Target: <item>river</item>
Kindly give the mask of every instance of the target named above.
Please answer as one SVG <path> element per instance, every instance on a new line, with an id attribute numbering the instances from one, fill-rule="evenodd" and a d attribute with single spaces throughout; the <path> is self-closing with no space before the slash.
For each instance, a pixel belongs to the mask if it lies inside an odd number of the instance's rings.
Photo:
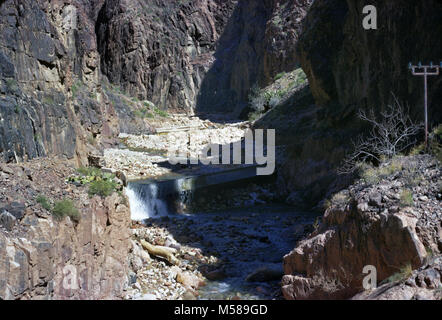
<path id="1" fill-rule="evenodd" d="M 238 208 L 200 212 L 189 214 L 177 214 L 169 212 L 166 200 L 161 199 L 161 192 L 156 184 L 142 187 L 142 192 L 131 183 L 126 192 L 129 198 L 133 220 L 143 220 L 145 225 L 166 228 L 180 244 L 200 248 L 204 255 L 213 255 L 222 261 L 221 267 L 223 276 L 219 279 L 206 281 L 206 285 L 199 289 L 199 299 L 280 299 L 280 280 L 283 274 L 282 265 L 282 258 L 295 247 L 295 242 L 310 230 L 316 216 L 310 212 L 300 212 L 292 207 L 280 204 L 274 204 L 257 205 L 244 208 Z"/>

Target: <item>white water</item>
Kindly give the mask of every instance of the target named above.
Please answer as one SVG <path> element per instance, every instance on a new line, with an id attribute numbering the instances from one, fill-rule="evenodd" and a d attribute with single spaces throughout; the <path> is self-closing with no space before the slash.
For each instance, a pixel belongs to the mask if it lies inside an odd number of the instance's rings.
<path id="1" fill-rule="evenodd" d="M 131 215 L 131 219 L 137 221 L 141 221 L 145 219 L 152 218 L 156 218 L 168 215 L 167 205 L 164 201 L 158 198 L 158 187 L 156 183 L 148 184 L 133 184 L 129 183 L 125 190 L 125 192 L 129 200 Z"/>

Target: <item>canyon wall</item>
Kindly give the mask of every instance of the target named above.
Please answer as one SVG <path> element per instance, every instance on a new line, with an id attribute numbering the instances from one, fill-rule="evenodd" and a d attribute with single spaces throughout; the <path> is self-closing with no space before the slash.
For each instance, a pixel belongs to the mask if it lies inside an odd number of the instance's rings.
<path id="1" fill-rule="evenodd" d="M 384 1 L 355 1 L 324 0 L 315 2 L 305 20 L 302 34 L 297 45 L 302 68 L 308 75 L 311 90 L 317 104 L 338 108 L 343 116 L 361 108 L 380 110 L 393 101 L 391 93 L 395 94 L 403 103 L 408 103 L 413 114 L 423 120 L 423 77 L 412 77 L 407 63 L 411 62 L 416 66 L 420 60 L 424 64 L 434 63 L 439 64 L 441 60 L 442 42 L 440 35 L 442 31 L 442 2 L 433 0 L 421 1 L 388 0 Z M 442 96 L 442 77 L 428 77 L 429 116 L 433 123 L 438 123 L 442 118 L 440 111 L 440 103 Z M 366 4 L 374 5 L 377 9 L 377 30 L 365 30 L 362 26 L 362 19 L 367 15 L 361 14 Z"/>
<path id="2" fill-rule="evenodd" d="M 442 42 L 440 35 L 442 31 L 442 4 L 438 1 L 354 1 L 320 0 L 314 2 L 303 22 L 302 31 L 297 44 L 297 55 L 309 81 L 310 93 L 297 94 L 260 120 L 255 126 L 275 128 L 280 132 L 278 141 L 287 145 L 287 157 L 279 172 L 281 193 L 290 195 L 289 199 L 292 203 L 313 205 L 326 195 L 346 184 L 345 178 L 336 176 L 336 169 L 351 145 L 348 137 L 355 137 L 368 128 L 367 124 L 357 118 L 357 111 L 373 109 L 377 114 L 393 101 L 393 93 L 404 106 L 409 106 L 411 116 L 418 121 L 424 121 L 423 104 L 423 78 L 412 76 L 407 62 L 437 63 L 441 60 Z M 428 92 L 430 128 L 441 122 L 442 76 L 428 78 Z M 362 26 L 363 15 L 362 10 L 367 3 L 377 6 L 378 30 L 365 30 Z"/>
<path id="3" fill-rule="evenodd" d="M 64 178 L 75 172 L 71 163 L 58 159 L 46 159 L 45 161 L 33 160 L 23 164 L 0 164 L 0 256 L 0 299 L 121 299 L 128 282 L 129 269 L 128 256 L 131 247 L 130 238 L 130 211 L 123 197 L 115 193 L 105 198 L 97 196 L 90 198 L 85 187 L 77 187 L 64 182 Z M 58 219 L 50 211 L 35 200 L 38 195 L 45 195 L 48 202 L 70 198 L 79 212 L 78 218 L 65 217 Z"/>
<path id="4" fill-rule="evenodd" d="M 250 88 L 256 84 L 264 87 L 279 71 L 292 71 L 298 62 L 294 51 L 300 28 L 300 23 L 312 1 L 277 1 L 273 0 L 259 1 L 244 0 L 240 1 L 214 1 L 206 0 L 177 2 L 152 0 L 146 1 L 108 0 L 99 13 L 96 29 L 103 73 L 108 76 L 109 80 L 137 97 L 149 99 L 162 108 L 189 113 L 231 113 L 237 116 L 245 106 Z"/>
<path id="5" fill-rule="evenodd" d="M 0 154 L 3 161 L 19 161 L 43 156 L 62 155 L 68 158 L 76 158 L 78 163 L 87 164 L 87 154 L 116 143 L 115 137 L 119 134 L 121 121 L 134 124 L 127 131 L 148 130 L 148 125 L 135 118 L 130 107 L 108 96 L 113 93 L 102 87 L 103 81 L 100 71 L 100 56 L 96 47 L 95 22 L 103 1 L 80 1 L 76 0 L 56 1 L 18 1 L 8 0 L 1 3 L 0 18 L 0 115 L 3 120 L 0 125 Z"/>

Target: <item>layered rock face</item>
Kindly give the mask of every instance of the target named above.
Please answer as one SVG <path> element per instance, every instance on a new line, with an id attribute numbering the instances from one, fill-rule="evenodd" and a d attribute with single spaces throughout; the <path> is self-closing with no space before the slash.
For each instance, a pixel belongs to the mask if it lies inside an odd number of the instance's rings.
<path id="1" fill-rule="evenodd" d="M 365 30 L 362 26 L 362 20 L 366 15 L 362 14 L 366 1 L 354 1 L 324 0 L 315 2 L 305 19 L 303 32 L 297 45 L 302 68 L 307 73 L 312 93 L 317 103 L 339 109 L 342 117 L 361 108 L 380 110 L 392 99 L 391 93 L 406 100 L 414 113 L 423 120 L 423 77 L 413 77 L 408 69 L 408 63 L 412 62 L 416 66 L 420 60 L 424 64 L 434 63 L 439 65 L 442 48 L 441 32 L 442 6 L 441 1 L 373 1 L 369 3 L 377 8 L 378 22 L 378 30 Z M 436 123 L 441 120 L 440 103 L 442 96 L 442 79 L 438 77 L 429 77 L 428 91 L 430 120 Z"/>
<path id="2" fill-rule="evenodd" d="M 103 73 L 114 83 L 140 98 L 148 98 L 161 107 L 191 113 L 195 111 L 202 112 L 239 113 L 246 103 L 249 90 L 255 84 L 265 86 L 274 75 L 283 70 L 293 70 L 297 63 L 295 56 L 295 44 L 299 33 L 300 23 L 312 1 L 308 0 L 298 1 L 248 1 L 220 1 L 206 0 L 177 2 L 152 0 L 148 1 L 109 0 L 105 2 L 97 21 L 98 45 Z"/>
<path id="3" fill-rule="evenodd" d="M 112 83 L 119 85 L 122 89 L 139 98 L 147 98 L 164 109 L 169 109 L 183 112 L 192 112 L 198 91 L 203 78 L 212 61 L 216 43 L 237 1 L 213 1 L 209 0 L 187 1 L 169 1 L 151 0 L 147 1 L 107 0 L 100 12 L 96 27 L 98 46 L 101 57 L 102 70 Z"/>
<path id="4" fill-rule="evenodd" d="M 1 152 L 3 160 L 9 161 L 53 154 L 62 154 L 69 157 L 75 156 L 77 139 L 76 116 L 68 99 L 67 89 L 71 85 L 73 76 L 83 77 L 92 83 L 97 82 L 98 70 L 93 61 L 95 43 L 87 29 L 91 25 L 81 8 L 73 6 L 72 3 L 60 1 L 48 3 L 44 1 L 5 1 L 1 3 L 0 42 L 2 46 L 0 53 L 1 66 L 0 71 L 1 84 L 0 89 L 1 93 L 0 110 L 3 119 L 1 127 Z M 78 32 L 78 25 L 82 25 L 83 32 Z"/>
<path id="5" fill-rule="evenodd" d="M 120 129 L 121 122 L 132 122 L 136 125 L 125 126 L 126 131 L 142 130 L 149 127 L 134 118 L 130 107 L 111 98 L 106 90 L 101 89 L 102 80 L 100 74 L 100 57 L 96 48 L 95 21 L 103 1 L 17 1 L 7 1 L 1 2 L 0 39 L 1 48 L 0 53 L 0 113 L 3 120 L 0 126 L 0 152 L 3 160 L 9 162 L 29 159 L 40 156 L 61 155 L 70 158 L 77 158 L 78 162 L 85 164 L 87 154 L 104 146 L 112 145 Z"/>
<path id="6" fill-rule="evenodd" d="M 441 173 L 436 160 L 427 156 L 410 158 L 402 158 L 394 173 L 374 184 L 360 181 L 332 198 L 330 206 L 326 211 L 319 228 L 306 239 L 299 242 L 296 248 L 284 257 L 284 275 L 281 288 L 286 299 L 346 299 L 363 290 L 364 267 L 370 265 L 376 268 L 378 283 L 395 274 L 403 273 L 405 269 L 413 270 L 419 268 L 428 256 L 436 255 L 442 253 L 442 220 L 441 197 L 439 183 Z"/>
<path id="7" fill-rule="evenodd" d="M 0 253 L 2 258 L 0 262 L 0 299 L 121 299 L 128 281 L 129 266 L 128 255 L 131 247 L 129 230 L 130 220 L 130 213 L 122 198 L 115 193 L 104 199 L 97 196 L 90 199 L 83 188 L 74 189 L 63 181 L 63 176 L 73 172 L 71 165 L 57 160 L 48 160 L 44 163 L 35 161 L 22 165 L 2 165 L 0 171 L 0 185 L 5 186 L 0 194 Z M 45 194 L 49 198 L 59 199 L 68 195 L 75 200 L 75 204 L 80 212 L 80 221 L 76 222 L 67 217 L 60 221 L 56 220 L 47 210 L 35 202 L 37 194 Z M 38 181 L 53 181 L 48 185 L 40 186 Z"/>
<path id="8" fill-rule="evenodd" d="M 241 112 L 247 106 L 249 93 L 252 87 L 256 86 L 261 88 L 272 82 L 275 75 L 283 71 L 292 71 L 300 64 L 295 50 L 297 41 L 301 30 L 301 23 L 313 1 L 309 0 L 296 1 L 292 0 L 281 1 L 271 0 L 261 1 L 246 0 L 239 1 L 223 33 L 218 42 L 216 51 L 214 55 L 216 59 L 207 74 L 203 82 L 196 102 L 198 112 L 209 112 L 230 113 L 236 117 L 241 116 Z"/>

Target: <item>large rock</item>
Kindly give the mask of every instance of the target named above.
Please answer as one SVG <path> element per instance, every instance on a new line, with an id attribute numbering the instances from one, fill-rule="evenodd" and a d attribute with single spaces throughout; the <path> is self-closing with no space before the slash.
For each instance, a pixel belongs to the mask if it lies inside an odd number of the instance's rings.
<path id="1" fill-rule="evenodd" d="M 285 299 L 326 299 L 347 298 L 362 290 L 363 268 L 367 265 L 376 265 L 378 280 L 382 281 L 402 267 L 409 263 L 415 268 L 420 267 L 426 255 L 425 248 L 417 237 L 415 229 L 416 221 L 409 218 L 404 214 L 397 214 L 389 216 L 381 215 L 366 215 L 354 208 L 348 211 L 328 211 L 324 217 L 326 226 L 323 232 L 303 241 L 290 253 L 284 257 L 284 273 L 282 289 Z"/>
<path id="2" fill-rule="evenodd" d="M 354 300 L 442 300 L 442 293 L 440 289 L 442 285 L 441 279 L 442 277 L 442 257 L 437 257 L 420 269 L 413 272 L 413 274 L 398 281 L 394 281 L 383 285 L 375 289 L 362 292 L 351 298 Z"/>
<path id="3" fill-rule="evenodd" d="M 395 160 L 398 166 L 394 173 L 382 178 L 375 184 L 366 183 L 362 179 L 331 198 L 329 206 L 323 217 L 322 222 L 310 236 L 297 244 L 296 248 L 284 257 L 284 276 L 282 282 L 282 291 L 286 299 L 347 299 L 363 290 L 364 266 L 375 266 L 378 284 L 394 274 L 401 274 L 421 267 L 429 256 L 442 253 L 439 246 L 442 233 L 442 208 L 439 193 L 440 170 L 437 166 L 437 161 L 429 156 L 416 156 L 414 157 L 402 157 Z M 405 189 L 413 195 L 413 204 L 406 203 L 400 198 Z M 383 167 L 393 165 L 386 162 Z M 426 197 L 422 198 L 424 192 Z"/>

